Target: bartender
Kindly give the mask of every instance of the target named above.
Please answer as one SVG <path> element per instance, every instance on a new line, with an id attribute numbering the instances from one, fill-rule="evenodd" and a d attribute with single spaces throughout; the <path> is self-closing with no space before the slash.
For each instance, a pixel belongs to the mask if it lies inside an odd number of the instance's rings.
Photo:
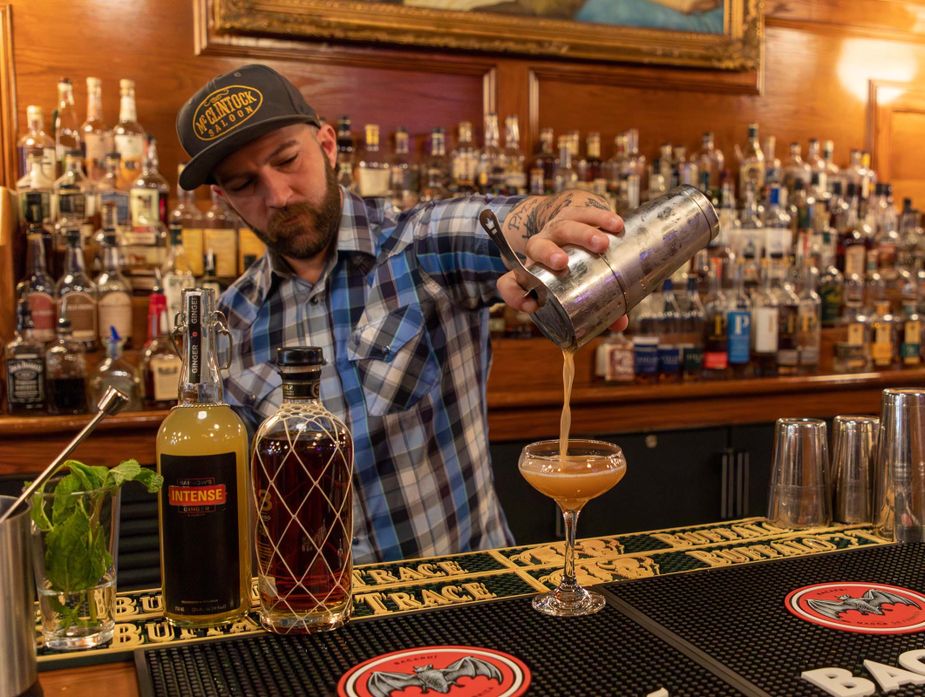
<path id="1" fill-rule="evenodd" d="M 233 340 L 233 354 L 225 382 L 225 397 L 253 429 L 281 403 L 280 380 L 273 363 L 277 346 L 310 345 L 321 347 L 327 362 L 322 371 L 321 401 L 350 427 L 355 446 L 354 562 L 363 563 L 509 546 L 513 540 L 493 486 L 485 397 L 490 361 L 487 308 L 500 298 L 519 311 L 534 312 L 536 305 L 506 270 L 498 250 L 478 224 L 478 215 L 486 206 L 494 212 L 514 250 L 555 270 L 568 266 L 562 244 L 576 244 L 601 253 L 608 245 L 608 234 L 620 234 L 624 223 L 601 197 L 579 190 L 546 197 L 467 197 L 423 204 L 399 216 L 384 199 L 364 199 L 336 184 L 336 132 L 321 120 L 290 81 L 266 65 L 247 65 L 209 81 L 184 104 L 177 117 L 177 134 L 190 159 L 179 179 L 187 191 L 209 183 L 267 245 L 267 254 L 253 265 L 220 297 Z"/>

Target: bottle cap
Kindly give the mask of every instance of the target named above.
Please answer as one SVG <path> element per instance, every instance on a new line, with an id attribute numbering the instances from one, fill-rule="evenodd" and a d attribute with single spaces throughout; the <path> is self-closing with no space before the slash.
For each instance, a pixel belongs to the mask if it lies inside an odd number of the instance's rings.
<path id="1" fill-rule="evenodd" d="M 277 347 L 277 366 L 281 368 L 290 367 L 321 366 L 325 364 L 322 348 L 309 346 Z"/>

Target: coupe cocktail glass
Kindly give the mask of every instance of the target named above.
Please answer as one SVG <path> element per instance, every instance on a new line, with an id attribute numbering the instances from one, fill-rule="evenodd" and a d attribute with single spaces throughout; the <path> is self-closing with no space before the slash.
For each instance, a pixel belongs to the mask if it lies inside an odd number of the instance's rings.
<path id="1" fill-rule="evenodd" d="M 521 473 L 530 485 L 556 502 L 563 515 L 565 538 L 564 573 L 558 588 L 533 598 L 533 607 L 541 612 L 556 616 L 577 616 L 595 613 L 603 607 L 604 599 L 600 594 L 591 592 L 580 586 L 575 577 L 575 537 L 578 515 L 585 504 L 591 499 L 601 495 L 617 484 L 625 474 L 626 462 L 621 449 L 616 445 L 601 441 L 582 439 L 570 439 L 565 457 L 560 452 L 560 440 L 550 440 L 531 443 L 522 450 L 518 465 Z"/>

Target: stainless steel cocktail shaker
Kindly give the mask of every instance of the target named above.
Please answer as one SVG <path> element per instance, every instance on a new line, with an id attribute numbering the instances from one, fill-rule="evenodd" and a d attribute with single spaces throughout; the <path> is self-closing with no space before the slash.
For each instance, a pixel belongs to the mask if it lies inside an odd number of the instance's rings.
<path id="1" fill-rule="evenodd" d="M 563 248 L 569 258 L 567 269 L 555 273 L 539 263 L 523 264 L 508 244 L 499 227 L 490 223 L 484 212 L 480 220 L 523 286 L 537 299 L 540 307 L 531 317 L 544 335 L 564 350 L 575 350 L 603 331 L 635 306 L 713 239 L 719 232 L 718 216 L 709 199 L 693 186 L 680 186 L 632 211 L 624 217 L 625 232 L 618 236 L 610 236 L 610 245 L 604 254 L 597 254 L 580 247 L 567 245 Z"/>

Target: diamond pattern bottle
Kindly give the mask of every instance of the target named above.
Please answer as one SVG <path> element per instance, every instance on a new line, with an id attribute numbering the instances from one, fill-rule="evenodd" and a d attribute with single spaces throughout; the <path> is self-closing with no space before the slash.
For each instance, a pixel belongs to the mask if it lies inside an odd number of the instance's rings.
<path id="1" fill-rule="evenodd" d="M 214 310 L 214 295 L 211 290 L 189 289 L 183 291 L 183 311 L 177 332 L 183 339 L 182 363 L 179 385 L 179 401 L 161 424 L 156 441 L 157 470 L 165 478 L 158 503 L 164 612 L 167 620 L 174 626 L 196 628 L 233 622 L 243 616 L 250 605 L 250 539 L 248 515 L 247 432 L 242 421 L 224 401 L 215 344 L 217 334 L 228 335 L 223 314 Z"/>
<path id="2" fill-rule="evenodd" d="M 277 349 L 277 366 L 282 378 L 283 401 L 277 413 L 265 420 L 254 437 L 252 464 L 256 517 L 256 543 L 261 622 L 265 628 L 281 633 L 301 633 L 333 629 L 345 623 L 352 612 L 351 579 L 353 442 L 348 428 L 324 407 L 319 398 L 321 374 L 324 361 L 320 347 L 284 347 Z"/>

